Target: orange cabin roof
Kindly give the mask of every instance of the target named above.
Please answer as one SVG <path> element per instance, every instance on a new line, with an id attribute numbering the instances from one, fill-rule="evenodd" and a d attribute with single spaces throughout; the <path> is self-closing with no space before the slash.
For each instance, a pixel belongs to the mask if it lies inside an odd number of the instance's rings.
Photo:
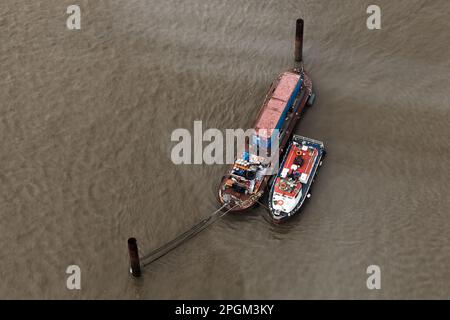
<path id="1" fill-rule="evenodd" d="M 260 136 L 267 138 L 271 137 L 274 129 L 276 129 L 278 123 L 287 105 L 287 103 L 293 92 L 300 78 L 301 75 L 290 72 L 286 72 L 281 75 L 276 88 L 271 96 L 266 103 L 257 120 L 255 126 L 257 132 L 262 129 L 266 129 L 266 132 L 261 132 Z"/>

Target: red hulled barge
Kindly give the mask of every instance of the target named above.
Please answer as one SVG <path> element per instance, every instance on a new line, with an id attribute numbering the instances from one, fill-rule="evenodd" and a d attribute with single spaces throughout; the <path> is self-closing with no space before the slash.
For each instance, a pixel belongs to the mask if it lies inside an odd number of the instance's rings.
<path id="1" fill-rule="evenodd" d="M 221 181 L 218 192 L 218 199 L 227 211 L 241 211 L 249 208 L 256 204 L 265 191 L 269 178 L 277 172 L 272 172 L 274 159 L 276 163 L 283 152 L 306 105 L 313 105 L 315 98 L 311 79 L 301 67 L 281 73 L 272 84 L 269 90 L 252 127 L 256 134 L 246 142 L 244 151 L 238 156 Z M 275 138 L 275 133 L 278 143 L 276 150 L 272 144 Z"/>

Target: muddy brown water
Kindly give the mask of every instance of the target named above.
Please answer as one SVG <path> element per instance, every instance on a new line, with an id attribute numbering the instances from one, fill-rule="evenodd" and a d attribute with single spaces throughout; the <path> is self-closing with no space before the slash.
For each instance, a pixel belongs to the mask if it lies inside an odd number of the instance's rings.
<path id="1" fill-rule="evenodd" d="M 204 1 L 142 0 L 78 1 L 81 7 L 81 31 L 69 31 L 66 27 L 66 9 L 73 1 L 4 1 L 0 5 L 0 298 L 289 298 L 450 298 L 450 196 L 450 126 L 449 59 L 450 9 L 449 1 L 377 1 L 382 10 L 382 29 L 370 31 L 366 26 L 368 1 Z M 305 61 L 319 98 L 298 125 L 297 133 L 326 142 L 328 153 L 310 201 L 299 216 L 281 226 L 273 226 L 264 219 L 265 208 L 259 207 L 244 215 L 227 215 L 202 233 L 144 270 L 144 277 L 137 281 L 129 277 L 126 238 L 136 236 L 142 252 L 149 252 L 192 226 L 217 208 L 215 190 L 226 167 L 219 165 L 174 165 L 170 160 L 170 133 L 177 128 L 192 128 L 194 120 L 202 120 L 205 128 L 246 128 L 252 121 L 270 83 L 278 73 L 292 66 L 295 18 L 305 18 Z M 79 265 L 82 271 L 81 290 L 66 290 L 66 267 L 72 264 Z M 366 267 L 375 263 L 381 267 L 382 290 L 366 289 Z"/>

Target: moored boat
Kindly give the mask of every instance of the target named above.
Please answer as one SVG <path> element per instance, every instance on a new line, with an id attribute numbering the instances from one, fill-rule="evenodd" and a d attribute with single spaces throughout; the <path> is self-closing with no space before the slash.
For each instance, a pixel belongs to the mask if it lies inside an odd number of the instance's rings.
<path id="1" fill-rule="evenodd" d="M 268 204 L 271 216 L 275 222 L 280 222 L 292 216 L 298 212 L 305 200 L 310 197 L 310 189 L 319 168 L 322 164 L 322 160 L 325 154 L 325 150 L 323 142 L 294 134 L 292 141 L 287 150 L 279 171 L 270 189 L 268 200 Z"/>

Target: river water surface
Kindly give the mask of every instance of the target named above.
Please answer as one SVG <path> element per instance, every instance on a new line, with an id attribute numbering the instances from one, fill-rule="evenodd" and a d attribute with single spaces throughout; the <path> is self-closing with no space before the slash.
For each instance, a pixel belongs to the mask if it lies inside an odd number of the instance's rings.
<path id="1" fill-rule="evenodd" d="M 382 11 L 382 30 L 368 30 L 366 8 L 372 1 L 301 1 L 131 0 L 77 1 L 81 8 L 81 30 L 71 31 L 66 28 L 66 9 L 73 1 L 48 1 L 2 0 L 0 6 L 0 298 L 273 298 L 277 299 L 322 298 L 450 298 L 450 178 L 450 98 L 449 87 L 450 59 L 450 1 L 376 0 Z M 145 269 L 143 278 L 135 280 L 128 275 L 127 237 L 137 237 L 141 252 L 147 253 L 186 230 L 218 207 L 214 194 L 225 169 L 223 165 L 174 165 L 170 159 L 170 135 L 175 128 L 193 129 L 193 120 L 202 120 L 204 128 L 247 128 L 252 122 L 268 88 L 278 73 L 293 66 L 293 43 L 296 18 L 305 18 L 305 65 L 314 82 L 318 98 L 297 127 L 297 133 L 324 141 L 328 152 L 309 203 L 298 217 L 279 227 L 267 223 L 264 206 L 243 215 L 228 215 L 194 238 Z M 66 287 L 66 267 L 73 264 L 81 267 L 81 290 L 70 291 Z M 373 263 L 381 268 L 381 290 L 366 289 L 366 268 Z"/>

